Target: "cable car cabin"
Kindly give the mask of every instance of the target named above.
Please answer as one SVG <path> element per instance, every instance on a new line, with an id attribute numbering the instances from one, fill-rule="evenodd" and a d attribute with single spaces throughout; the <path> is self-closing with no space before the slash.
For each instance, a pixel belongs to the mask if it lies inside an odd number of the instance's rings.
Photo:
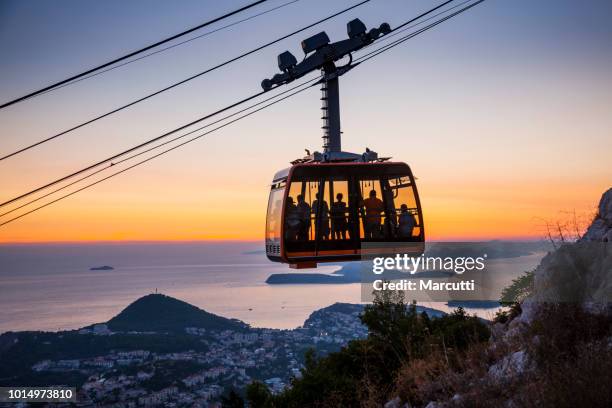
<path id="1" fill-rule="evenodd" d="M 410 248 L 411 255 L 418 256 L 423 252 L 424 232 L 422 214 L 419 198 L 413 175 L 408 165 L 397 162 L 312 162 L 296 164 L 277 173 L 273 179 L 268 204 L 266 228 L 266 255 L 272 261 L 287 263 L 296 268 L 314 267 L 321 262 L 360 260 L 364 256 L 391 256 L 397 252 L 395 247 L 402 247 L 402 253 L 406 252 L 406 247 Z M 383 243 L 378 248 L 368 243 Z"/>

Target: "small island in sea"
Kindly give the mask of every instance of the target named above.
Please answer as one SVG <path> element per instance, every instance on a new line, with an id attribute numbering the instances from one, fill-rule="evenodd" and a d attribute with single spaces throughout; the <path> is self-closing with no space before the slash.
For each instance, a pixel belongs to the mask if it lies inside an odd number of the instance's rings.
<path id="1" fill-rule="evenodd" d="M 92 267 L 88 270 L 93 271 L 103 271 L 114 270 L 114 267 L 107 265 L 102 265 L 104 266 L 100 266 Z"/>

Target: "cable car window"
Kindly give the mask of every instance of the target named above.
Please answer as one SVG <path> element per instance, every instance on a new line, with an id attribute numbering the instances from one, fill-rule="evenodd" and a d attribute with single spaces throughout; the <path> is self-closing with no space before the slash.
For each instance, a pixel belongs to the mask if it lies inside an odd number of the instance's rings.
<path id="1" fill-rule="evenodd" d="M 322 182 L 315 195 L 314 201 L 312 203 L 312 213 L 314 217 L 313 221 L 314 225 L 315 236 L 318 241 L 326 241 L 330 239 L 330 210 L 329 201 L 326 197 L 325 190 L 325 183 Z M 327 188 L 329 193 L 330 189 L 328 184 Z M 327 196 L 329 196 L 328 192 Z"/>
<path id="2" fill-rule="evenodd" d="M 298 180 L 291 183 L 286 203 L 285 230 L 285 238 L 289 241 L 297 241 L 301 242 L 308 241 L 314 241 L 315 237 L 314 226 L 314 219 L 316 212 L 316 199 L 318 194 L 320 182 L 317 180 Z"/>
<path id="3" fill-rule="evenodd" d="M 282 222 L 282 203 L 285 190 L 284 183 L 273 186 L 271 190 L 268 205 L 266 223 L 266 250 L 269 255 L 280 255 L 281 224 Z"/>
<path id="4" fill-rule="evenodd" d="M 402 176 L 400 177 L 390 177 L 388 181 L 390 189 L 394 198 L 394 202 L 393 211 L 397 218 L 397 224 L 395 232 L 396 237 L 402 239 L 410 238 L 419 236 L 421 223 L 420 215 L 417 204 L 413 184 L 408 176 Z"/>
<path id="5" fill-rule="evenodd" d="M 360 239 L 370 241 L 377 241 L 385 238 L 386 235 L 384 226 L 387 221 L 383 190 L 381 186 L 380 179 L 366 178 L 362 178 L 358 180 L 359 196 L 359 200 L 358 211 L 360 223 Z"/>
<path id="6" fill-rule="evenodd" d="M 333 240 L 351 240 L 352 218 L 349 209 L 350 208 L 348 183 L 346 179 L 329 180 L 329 187 L 327 196 L 329 197 L 330 207 L 331 232 L 330 237 Z"/>

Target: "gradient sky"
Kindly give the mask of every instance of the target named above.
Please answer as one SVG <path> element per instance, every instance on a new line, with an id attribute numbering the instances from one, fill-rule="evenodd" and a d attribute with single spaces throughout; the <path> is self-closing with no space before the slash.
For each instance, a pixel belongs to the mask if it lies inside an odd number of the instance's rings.
<path id="1" fill-rule="evenodd" d="M 428 239 L 532 238 L 542 236 L 542 219 L 559 219 L 568 210 L 586 216 L 593 212 L 601 193 L 612 184 L 612 24 L 612 3 L 604 0 L 487 0 L 483 4 L 401 45 L 343 76 L 340 85 L 344 150 L 360 152 L 367 146 L 379 153 L 409 163 L 418 179 Z M 0 228 L 0 242 L 108 240 L 262 239 L 268 190 L 272 174 L 308 149 L 320 149 L 319 90 L 314 89 L 12 224 Z M 233 9 L 249 1 L 4 1 L 0 2 L 0 100 L 5 101 L 138 48 Z M 261 80 L 277 72 L 276 55 L 287 49 L 301 57 L 299 41 L 324 29 L 333 41 L 346 37 L 345 22 L 358 16 L 370 27 L 386 21 L 395 26 L 438 3 L 420 0 L 373 0 L 366 5 L 225 68 L 22 155 L 0 162 L 0 200 L 5 200 L 258 91 Z M 12 151 L 190 75 L 343 8 L 357 1 L 302 0 L 278 11 L 155 56 L 0 111 L 0 154 Z M 284 1 L 273 0 L 257 9 L 261 11 Z"/>

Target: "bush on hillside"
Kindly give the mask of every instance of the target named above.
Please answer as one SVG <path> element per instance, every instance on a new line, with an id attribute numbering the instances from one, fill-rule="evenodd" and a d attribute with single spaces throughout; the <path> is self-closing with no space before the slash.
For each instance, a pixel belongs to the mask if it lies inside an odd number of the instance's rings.
<path id="1" fill-rule="evenodd" d="M 247 396 L 251 407 L 302 407 L 307 406 L 328 407 L 379 406 L 385 403 L 388 396 L 394 389 L 399 369 L 412 361 L 422 361 L 432 354 L 444 356 L 445 365 L 452 362 L 471 344 L 486 341 L 489 337 L 488 326 L 475 316 L 469 316 L 461 307 L 451 314 L 432 319 L 425 313 L 418 314 L 415 304 L 406 305 L 402 294 L 394 291 L 376 292 L 374 301 L 364 309 L 361 319 L 370 331 L 366 339 L 352 341 L 338 352 L 319 358 L 311 350 L 307 356 L 301 379 L 294 379 L 290 388 L 278 395 L 266 395 L 255 385 L 250 385 L 251 397 Z"/>

